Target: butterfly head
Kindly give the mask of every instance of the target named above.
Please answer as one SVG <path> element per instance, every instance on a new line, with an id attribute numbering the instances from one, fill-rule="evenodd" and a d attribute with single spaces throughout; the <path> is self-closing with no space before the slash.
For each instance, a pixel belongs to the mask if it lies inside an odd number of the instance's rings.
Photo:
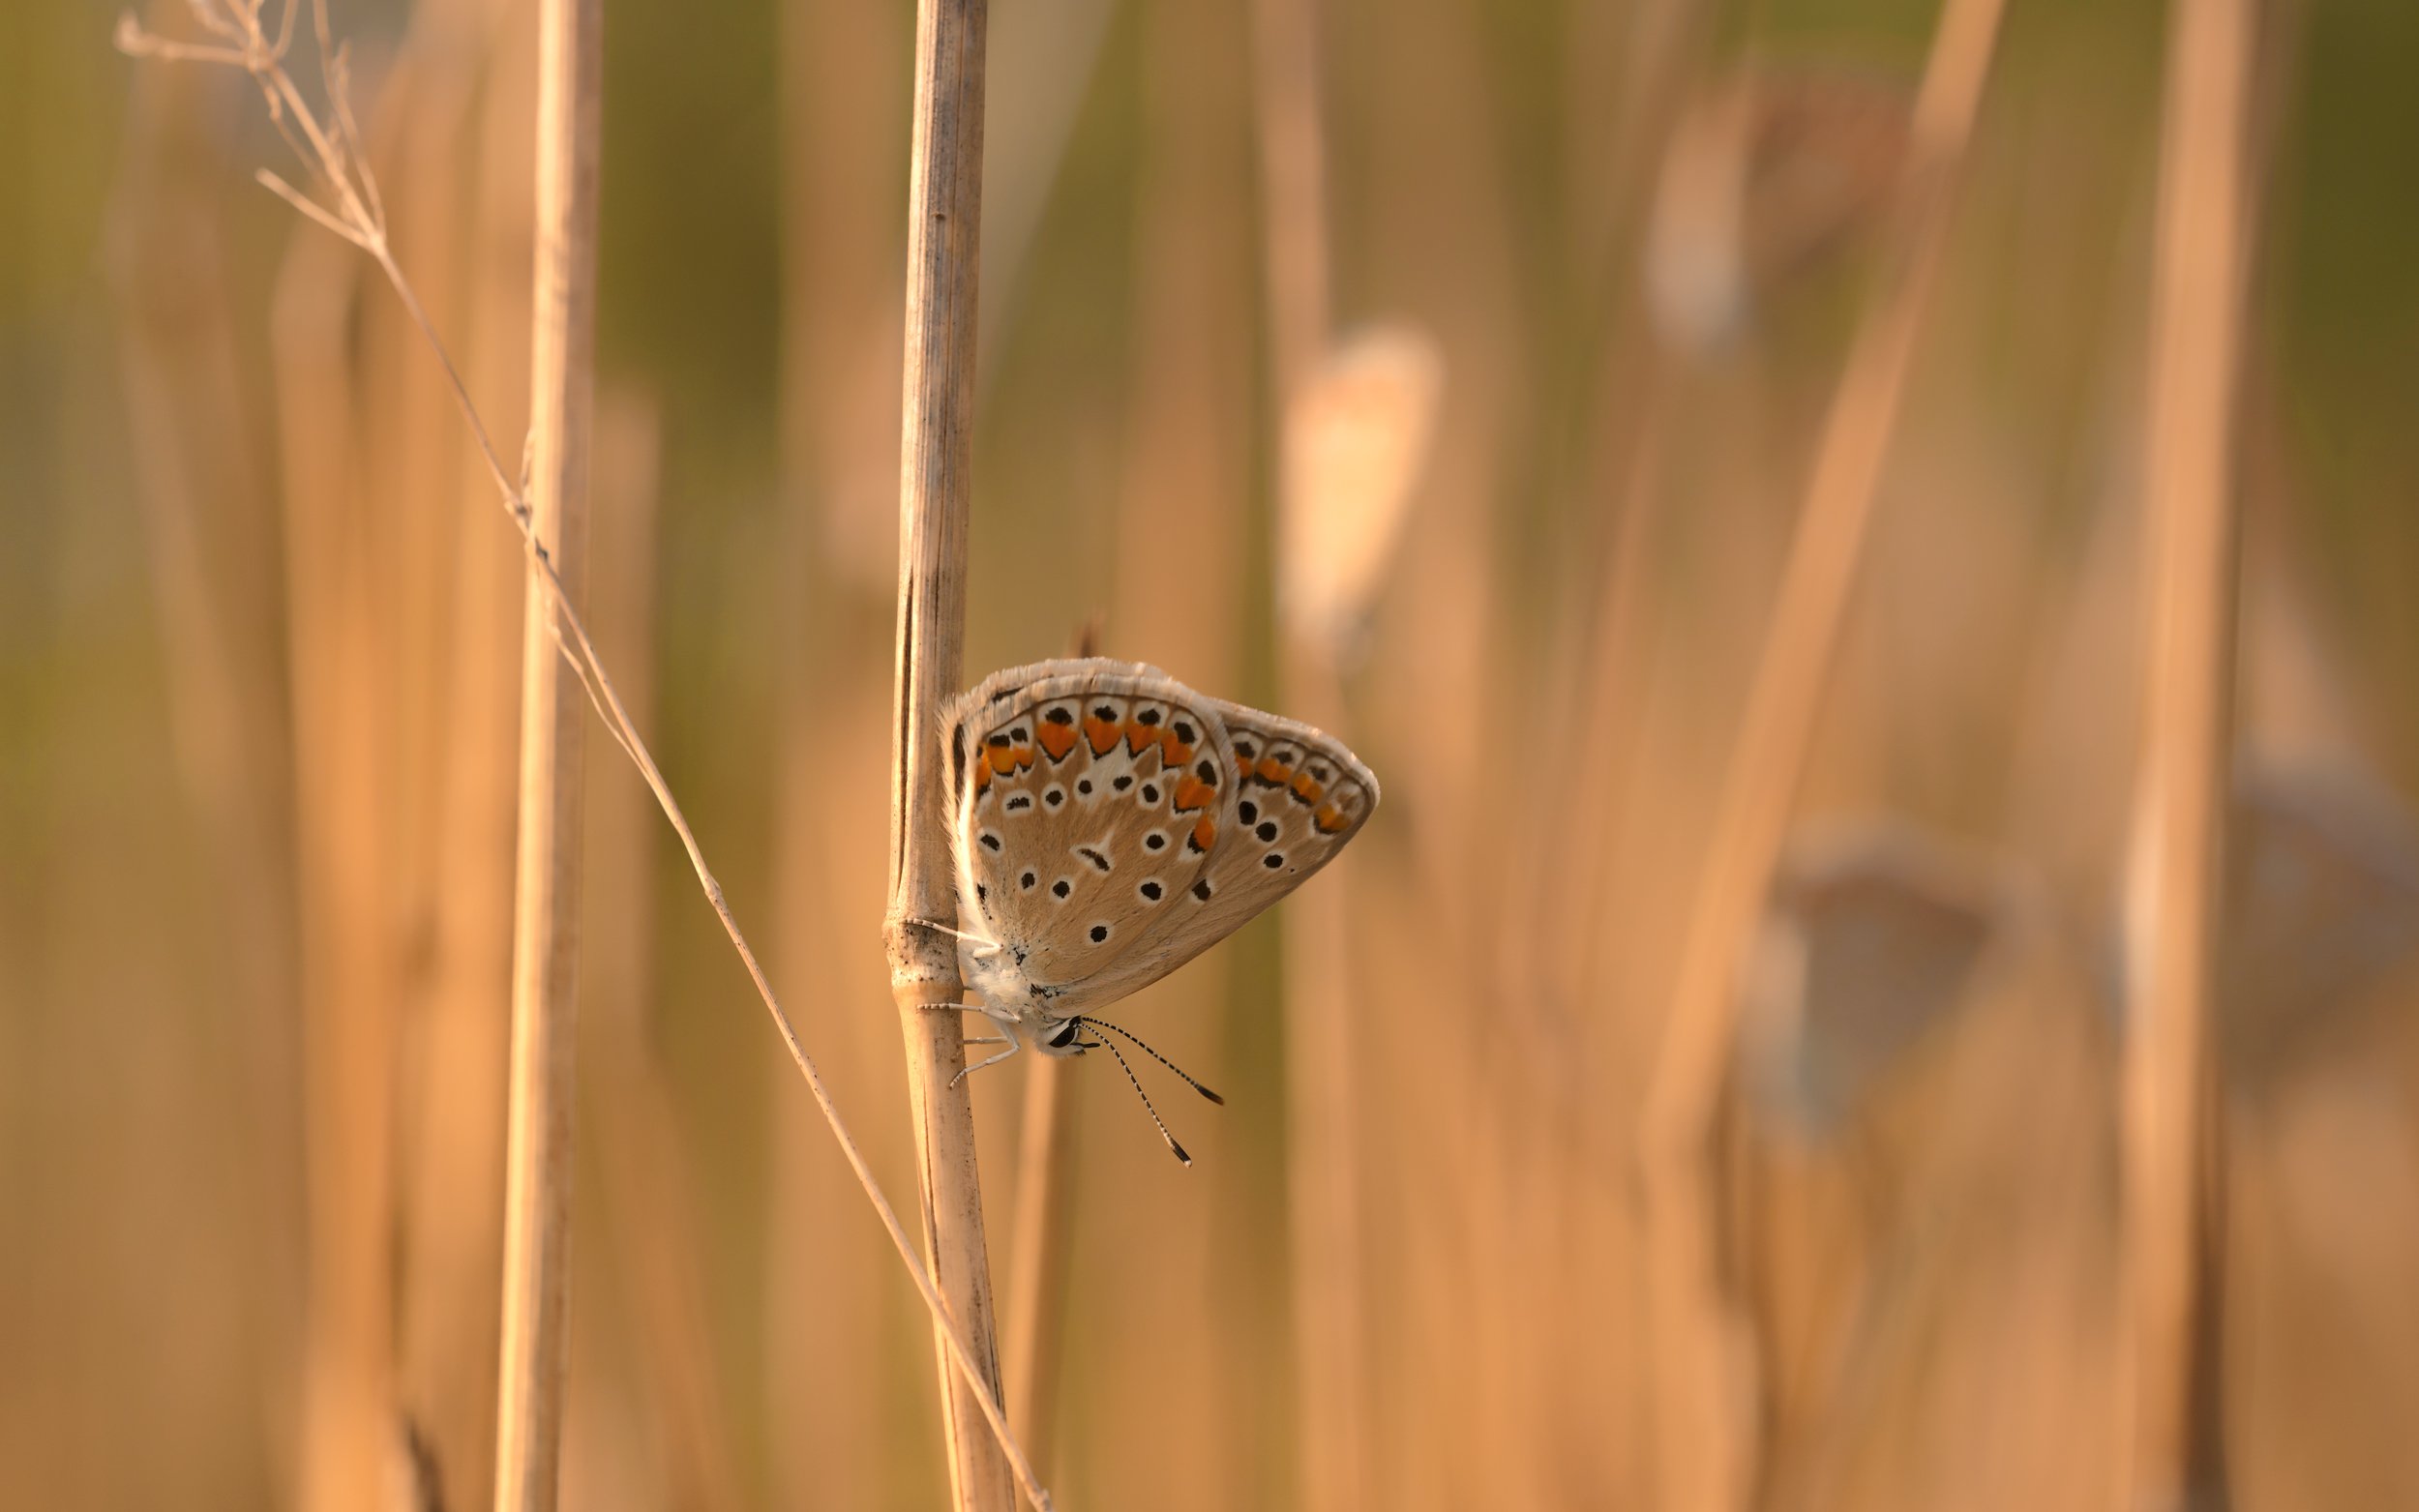
<path id="1" fill-rule="evenodd" d="M 1044 1017 L 1033 1037 L 1033 1046 L 1046 1055 L 1059 1056 L 1080 1055 L 1090 1046 L 1083 1038 L 1084 1020 L 1077 1016 L 1060 1019 Z"/>

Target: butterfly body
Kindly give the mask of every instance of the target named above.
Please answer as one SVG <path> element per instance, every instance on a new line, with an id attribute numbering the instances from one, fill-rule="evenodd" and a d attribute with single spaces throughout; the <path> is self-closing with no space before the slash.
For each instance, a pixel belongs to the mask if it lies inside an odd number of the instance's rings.
<path id="1" fill-rule="evenodd" d="M 1040 663 L 995 673 L 943 711 L 942 737 L 952 813 L 963 977 L 1009 1041 L 1001 1060 L 1028 1040 L 1046 1054 L 1080 1054 L 1091 1012 L 1166 975 L 1299 885 L 1356 835 L 1379 800 L 1375 775 L 1336 740 L 1309 726 L 1210 697 L 1146 665 L 1090 658 Z"/>

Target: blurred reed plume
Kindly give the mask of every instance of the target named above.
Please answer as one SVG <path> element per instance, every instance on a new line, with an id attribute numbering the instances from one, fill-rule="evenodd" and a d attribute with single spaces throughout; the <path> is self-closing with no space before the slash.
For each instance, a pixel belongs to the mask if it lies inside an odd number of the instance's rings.
<path id="1" fill-rule="evenodd" d="M 903 1507 L 1007 1497 L 979 1418 L 1000 1409 L 1060 1507 L 2002 1509 L 2191 1502 L 2297 1512 L 2419 1505 L 2419 9 L 2342 0 L 2087 5 L 1274 0 L 1229 8 L 1034 0 L 989 16 L 978 225 L 948 212 L 984 297 L 956 335 L 965 635 L 934 697 L 1098 628 L 1098 650 L 1336 730 L 1386 783 L 1378 822 L 1300 895 L 1128 1005 L 1137 1031 L 1229 1097 L 1180 1168 L 1083 1061 L 973 1077 L 949 1136 L 982 1158 L 947 1253 L 999 1280 L 998 1369 L 973 1328 L 940 1333 L 914 1225 L 867 1226 L 861 1181 L 901 1196 L 924 1168 L 884 953 L 903 385 L 918 53 L 910 10 L 839 0 L 605 8 L 590 567 L 575 604 L 641 762 L 587 761 L 561 1497 L 593 1508 Z M 334 5 L 294 10 L 144 0 L 133 25 L 231 68 L 113 57 L 87 3 L 0 5 L 0 1502 L 65 1508 L 477 1508 L 496 1491 L 524 548 L 488 512 L 520 498 L 536 294 L 537 9 L 474 0 Z M 761 993 L 797 1013 L 782 1064 L 728 963 L 742 919 Z M 402 275 L 495 445 L 484 454 L 394 277 Z M 709 851 L 734 913 L 689 903 Z"/>

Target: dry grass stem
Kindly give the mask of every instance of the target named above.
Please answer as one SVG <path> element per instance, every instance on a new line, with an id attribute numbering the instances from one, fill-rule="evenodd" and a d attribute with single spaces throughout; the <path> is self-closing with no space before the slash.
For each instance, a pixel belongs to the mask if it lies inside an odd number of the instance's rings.
<path id="1" fill-rule="evenodd" d="M 589 451 L 592 435 L 602 6 L 599 0 L 545 0 L 539 15 L 534 299 L 527 476 L 530 532 L 550 544 L 551 565 L 529 569 L 524 609 L 502 1307 L 494 1502 L 497 1512 L 552 1512 L 557 1494 L 568 1347 L 569 1207 L 573 1154 L 582 698 L 556 651 L 558 633 L 547 574 L 578 582 L 585 555 Z"/>
<path id="2" fill-rule="evenodd" d="M 2222 905 L 2224 816 L 2229 786 L 2236 584 L 2232 434 L 2247 243 L 2246 179 L 2254 13 L 2253 0 L 2182 0 L 2171 12 L 2153 291 L 2145 475 L 2148 660 L 2125 937 L 2128 1023 L 2123 1121 L 2131 1430 L 2121 1454 L 2121 1505 L 2158 1512 L 2223 1492 L 2212 1404 L 2195 1397 L 2210 1384 L 2206 1352 L 2214 1348 L 2212 1144 L 2217 1132 L 2209 1029 L 2217 914 Z"/>
<path id="3" fill-rule="evenodd" d="M 1367 1365 L 1372 1344 L 1366 1319 L 1367 1243 L 1359 1211 L 1361 1098 L 1355 978 L 1349 957 L 1359 864 L 1348 858 L 1289 902 L 1283 964 L 1286 1012 L 1292 1272 L 1299 1391 L 1304 1417 L 1302 1481 L 1305 1505 L 1353 1507 L 1367 1503 L 1375 1472 Z M 1294 715 L 1333 729 L 1344 724 L 1344 666 L 1348 646 L 1365 618 L 1425 463 L 1444 380 L 1442 357 L 1422 332 L 1383 328 L 1332 345 L 1292 387 L 1282 442 L 1286 462 L 1279 511 L 1279 610 L 1286 658 L 1282 706 Z"/>
<path id="4" fill-rule="evenodd" d="M 272 173 L 260 179 L 291 201 L 310 202 L 313 220 L 370 255 L 426 341 L 553 610 L 556 643 L 607 729 L 634 764 L 679 841 L 702 890 L 854 1173 L 935 1321 L 944 1350 L 957 1367 L 1026 1495 L 1043 1509 L 1051 1504 L 1010 1436 L 992 1378 L 957 1325 L 901 1220 L 882 1193 L 736 920 L 682 811 L 605 668 L 533 523 L 525 492 L 506 468 L 443 342 L 390 249 L 384 210 L 353 122 L 344 56 L 328 36 L 323 0 L 313 5 L 330 101 L 325 117 L 314 112 L 283 65 L 293 26 L 293 7 L 283 12 L 273 33 L 262 21 L 263 0 L 200 0 L 194 13 L 222 42 L 198 46 L 154 36 L 131 15 L 121 17 L 115 36 L 119 47 L 133 57 L 241 67 L 260 87 L 273 120 L 334 207 L 314 201 Z"/>
<path id="5" fill-rule="evenodd" d="M 1641 1127 L 1656 1399 L 1665 1416 L 1657 1431 L 1661 1503 L 1712 1512 L 1742 1507 L 1754 1478 L 1744 1335 L 1719 1280 L 1716 1248 L 1717 1172 L 1710 1151 L 1737 1023 L 1739 965 L 1767 897 L 1856 570 L 1917 335 L 1941 260 L 1956 179 L 1995 48 L 2002 0 L 1951 0 L 1940 17 L 1916 109 L 1906 199 L 1892 264 L 1857 335 L 1833 401 L 1721 792 Z"/>
<path id="6" fill-rule="evenodd" d="M 1301 1417 L 1299 1484 L 1304 1505 L 1346 1508 L 1363 1503 L 1370 1474 L 1369 1431 L 1359 1369 L 1367 1342 L 1361 1308 L 1361 1238 L 1354 1189 L 1355 1105 L 1343 936 L 1348 916 L 1342 898 L 1347 863 L 1311 893 L 1294 900 L 1282 963 L 1287 1012 L 1288 1175 L 1296 1387 Z M 1316 9 L 1306 0 L 1257 0 L 1253 8 L 1255 106 L 1263 194 L 1263 256 L 1272 389 L 1277 399 L 1283 469 L 1278 507 L 1282 563 L 1324 568 L 1329 558 L 1299 553 L 1311 520 L 1351 505 L 1310 490 L 1330 482 L 1326 432 L 1312 434 L 1310 386 L 1323 368 L 1330 334 L 1330 279 Z M 1290 664 L 1280 681 L 1284 707 L 1297 717 L 1332 726 L 1339 702 L 1331 611 L 1313 621 L 1309 595 L 1288 582 L 1279 588 Z"/>
<path id="7" fill-rule="evenodd" d="M 1072 1227 L 1075 1139 L 1079 1103 L 1070 1061 L 1046 1056 L 1028 1070 L 1002 1326 L 1005 1390 L 1018 1441 L 1030 1446 L 1039 1475 L 1050 1474 L 1059 1401 L 1061 1333 L 1069 1289 L 1067 1271 Z"/>
<path id="8" fill-rule="evenodd" d="M 1326 157 L 1318 77 L 1318 8 L 1307 0 L 1254 0 L 1252 9 L 1255 105 L 1265 208 L 1263 229 L 1272 363 L 1280 406 L 1322 357 L 1329 327 L 1329 278 L 1326 204 Z"/>
<path id="9" fill-rule="evenodd" d="M 955 918 L 956 900 L 939 736 L 939 708 L 961 687 L 976 323 L 986 6 L 983 0 L 925 0 L 918 6 L 902 420 L 901 521 L 887 935 L 918 1152 L 926 1247 L 951 1320 L 942 1326 L 942 1418 L 955 1504 L 963 1512 L 1009 1512 L 1014 1502 L 1006 1467 L 992 1439 L 972 1429 L 973 1410 L 998 1400 L 999 1371 L 976 1154 L 960 1014 L 944 1010 L 962 992 L 955 939 L 919 922 Z M 971 1343 L 979 1366 L 954 1381 L 946 1362 L 961 1328 Z"/>

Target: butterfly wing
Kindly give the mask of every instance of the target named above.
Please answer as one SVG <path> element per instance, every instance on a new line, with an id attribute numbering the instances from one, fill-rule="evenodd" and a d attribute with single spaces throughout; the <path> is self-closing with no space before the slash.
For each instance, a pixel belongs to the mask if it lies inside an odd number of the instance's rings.
<path id="1" fill-rule="evenodd" d="M 1181 965 L 1288 894 L 1328 863 L 1359 833 L 1376 807 L 1381 792 L 1375 775 L 1342 742 L 1313 726 L 1225 701 L 1203 698 L 1226 727 L 1237 783 L 1202 875 L 1158 934 L 1110 968 L 1098 986 L 1101 1002 L 1132 993 Z"/>
<path id="2" fill-rule="evenodd" d="M 1108 1000 L 1098 988 L 1130 970 L 1198 886 L 1233 811 L 1237 760 L 1214 703 L 1145 665 L 1100 659 L 1051 661 L 997 673 L 951 706 L 942 724 L 952 800 L 961 918 L 1003 948 L 1026 983 L 1042 986 L 1058 1012 Z"/>

